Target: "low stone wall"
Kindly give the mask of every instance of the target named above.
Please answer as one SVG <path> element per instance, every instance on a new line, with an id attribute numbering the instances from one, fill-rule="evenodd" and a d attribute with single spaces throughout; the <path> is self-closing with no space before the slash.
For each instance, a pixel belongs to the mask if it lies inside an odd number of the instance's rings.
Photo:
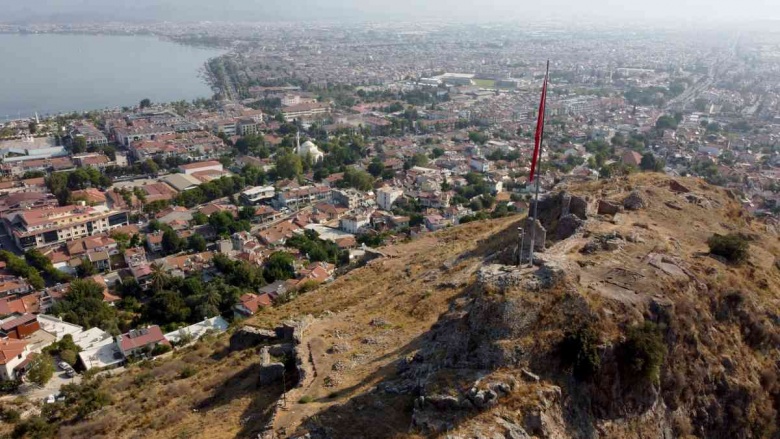
<path id="1" fill-rule="evenodd" d="M 261 366 L 259 374 L 258 383 L 261 386 L 269 385 L 283 379 L 283 376 L 285 372 L 285 363 L 272 361 L 271 353 L 270 352 L 272 347 L 266 346 L 261 349 Z"/>
<path id="2" fill-rule="evenodd" d="M 244 326 L 233 334 L 230 339 L 230 351 L 236 351 L 243 350 L 255 347 L 264 343 L 276 342 L 278 338 L 276 331 L 266 330 L 250 326 Z"/>
<path id="3" fill-rule="evenodd" d="M 283 409 L 282 401 L 289 398 L 289 394 L 293 389 L 307 386 L 313 379 L 315 375 L 309 347 L 305 340 L 306 330 L 314 320 L 313 316 L 309 315 L 297 321 L 287 321 L 272 331 L 275 335 L 275 341 L 282 341 L 286 343 L 263 347 L 261 351 L 261 370 L 259 380 L 261 385 L 269 384 L 281 380 L 285 369 L 283 364 L 272 362 L 271 357 L 291 354 L 298 374 L 297 383 L 291 383 L 287 393 L 281 396 L 274 407 L 272 415 L 261 432 L 257 435 L 257 439 L 278 439 L 273 429 L 278 413 Z"/>

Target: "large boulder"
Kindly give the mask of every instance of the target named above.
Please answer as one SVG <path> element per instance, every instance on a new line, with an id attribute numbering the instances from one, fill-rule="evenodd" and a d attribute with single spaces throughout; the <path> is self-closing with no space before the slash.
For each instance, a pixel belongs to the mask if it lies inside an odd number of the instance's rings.
<path id="1" fill-rule="evenodd" d="M 647 203 L 643 196 L 637 191 L 633 191 L 623 200 L 623 207 L 627 210 L 636 211 L 645 208 L 647 205 Z"/>
<path id="2" fill-rule="evenodd" d="M 563 240 L 568 238 L 575 234 L 585 222 L 578 217 L 572 213 L 561 218 L 556 228 L 555 232 L 557 240 Z"/>
<path id="3" fill-rule="evenodd" d="M 571 196 L 571 200 L 569 206 L 569 213 L 578 217 L 583 220 L 587 219 L 587 214 L 588 202 L 584 198 L 577 196 Z"/>
<path id="4" fill-rule="evenodd" d="M 599 200 L 598 205 L 598 215 L 615 215 L 621 211 L 621 205 L 609 201 L 603 200 Z"/>
<path id="5" fill-rule="evenodd" d="M 669 183 L 669 187 L 672 192 L 681 193 L 686 193 L 691 192 L 690 189 L 689 189 L 680 183 L 672 179 Z"/>

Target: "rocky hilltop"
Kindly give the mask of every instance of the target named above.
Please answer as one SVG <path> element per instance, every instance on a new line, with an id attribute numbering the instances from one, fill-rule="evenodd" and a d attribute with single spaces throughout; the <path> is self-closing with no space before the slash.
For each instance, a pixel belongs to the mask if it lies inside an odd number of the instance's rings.
<path id="1" fill-rule="evenodd" d="M 777 230 L 746 218 L 734 194 L 698 181 L 642 175 L 623 180 L 571 186 L 551 194 L 539 204 L 540 233 L 546 234 L 546 247 L 532 266 L 517 267 L 517 223 L 498 233 L 471 274 L 464 271 L 459 262 L 476 253 L 454 255 L 434 271 L 421 274 L 435 285 L 454 278 L 462 293 L 454 296 L 435 323 L 415 340 L 414 348 L 396 356 L 373 385 L 298 418 L 285 417 L 287 425 L 276 424 L 278 437 L 407 437 L 411 436 L 464 438 L 727 437 L 761 438 L 778 437 L 780 317 L 780 274 Z M 708 240 L 715 234 L 740 236 L 749 246 L 748 259 L 740 264 L 709 253 Z M 326 355 L 336 357 L 341 350 L 335 342 Z M 391 420 L 408 422 L 404 431 Z M 521 222 L 526 231 L 534 225 Z"/>

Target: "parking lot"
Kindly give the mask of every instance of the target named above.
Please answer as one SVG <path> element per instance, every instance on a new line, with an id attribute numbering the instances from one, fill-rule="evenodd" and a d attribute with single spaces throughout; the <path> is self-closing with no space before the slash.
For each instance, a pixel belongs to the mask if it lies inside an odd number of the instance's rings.
<path id="1" fill-rule="evenodd" d="M 57 370 L 49 382 L 43 387 L 41 387 L 31 383 L 26 383 L 21 386 L 18 392 L 32 401 L 41 401 L 50 395 L 57 394 L 62 386 L 66 384 L 77 383 L 81 382 L 81 375 L 77 375 L 73 378 L 69 378 L 64 371 L 57 367 Z"/>

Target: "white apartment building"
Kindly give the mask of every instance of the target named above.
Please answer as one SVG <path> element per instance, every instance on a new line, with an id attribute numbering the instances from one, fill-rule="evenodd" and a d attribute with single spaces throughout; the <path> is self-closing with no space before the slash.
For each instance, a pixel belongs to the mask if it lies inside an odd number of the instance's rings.
<path id="1" fill-rule="evenodd" d="M 365 216 L 354 215 L 345 217 L 340 220 L 340 226 L 341 230 L 351 234 L 357 234 L 361 229 L 370 225 L 369 218 Z"/>
<path id="2" fill-rule="evenodd" d="M 316 116 L 326 114 L 330 112 L 330 108 L 327 104 L 317 103 L 305 103 L 288 107 L 287 107 L 282 110 L 286 122 L 291 122 L 297 119 L 305 119 L 312 118 Z"/>
<path id="3" fill-rule="evenodd" d="M 128 212 L 112 210 L 104 207 L 91 207 L 84 205 L 71 205 L 59 207 L 50 207 L 14 212 L 3 218 L 5 227 L 20 248 L 24 249 L 44 247 L 92 235 L 106 232 L 119 227 L 128 225 L 129 219 Z"/>
<path id="4" fill-rule="evenodd" d="M 244 190 L 240 195 L 241 200 L 251 204 L 257 204 L 263 201 L 273 199 L 275 195 L 275 188 L 272 186 L 260 186 L 256 187 L 252 187 Z"/>
<path id="5" fill-rule="evenodd" d="M 377 190 L 377 205 L 383 210 L 388 211 L 392 209 L 392 205 L 403 195 L 403 190 L 386 186 Z"/>

